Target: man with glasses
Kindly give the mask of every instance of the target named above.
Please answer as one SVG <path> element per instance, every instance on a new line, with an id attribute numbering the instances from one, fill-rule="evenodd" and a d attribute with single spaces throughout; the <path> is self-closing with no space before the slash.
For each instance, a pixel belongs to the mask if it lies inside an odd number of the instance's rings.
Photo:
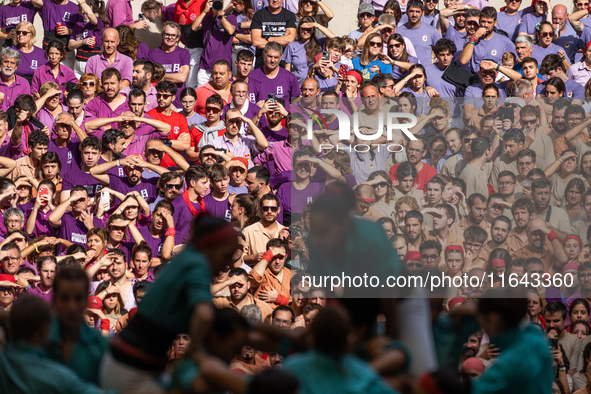
<path id="1" fill-rule="evenodd" d="M 271 321 L 273 325 L 284 329 L 290 329 L 296 320 L 294 310 L 287 306 L 281 305 L 273 310 L 272 317 Z M 300 321 L 303 322 L 303 317 Z"/>
<path id="2" fill-rule="evenodd" d="M 420 245 L 420 250 L 421 256 L 420 260 L 424 269 L 428 271 L 433 271 L 437 272 L 439 265 L 441 261 L 441 256 L 443 248 L 440 242 L 434 239 L 429 239 Z M 398 256 L 402 259 L 404 256 Z"/>
<path id="3" fill-rule="evenodd" d="M 191 129 L 191 146 L 187 151 L 187 159 L 196 161 L 202 151 L 206 145 L 211 145 L 213 140 L 224 135 L 226 131 L 226 123 L 221 119 L 223 114 L 222 109 L 224 105 L 224 101 L 217 93 L 208 97 L 205 102 L 206 108 L 206 121 L 199 124 Z"/>
<path id="4" fill-rule="evenodd" d="M 21 61 L 21 56 L 19 52 L 12 48 L 4 48 L 0 54 L 2 61 L 0 65 L 0 91 L 3 95 L 3 100 L 0 106 L 0 110 L 7 111 L 9 107 L 13 106 L 18 96 L 30 93 L 30 83 L 24 78 L 16 75 L 16 71 Z"/>
<path id="5" fill-rule="evenodd" d="M 413 187 L 424 192 L 425 192 L 427 183 L 430 179 L 438 174 L 436 169 L 422 161 L 426 153 L 424 138 L 419 138 L 416 140 L 411 140 L 409 141 L 406 149 L 408 161 L 413 164 L 417 172 L 417 176 Z M 391 167 L 389 173 L 390 177 L 394 183 L 398 181 L 395 174 L 400 163 Z"/>
<path id="6" fill-rule="evenodd" d="M 223 107 L 224 118 L 225 114 L 229 109 L 234 108 L 240 111 L 243 116 L 253 120 L 255 124 L 259 124 L 259 119 L 261 119 L 262 123 L 266 123 L 266 117 L 260 115 L 261 108 L 248 100 L 249 94 L 249 86 L 247 82 L 243 80 L 237 80 L 235 79 L 230 86 L 231 102 Z M 247 136 L 247 125 L 244 123 L 240 132 L 241 136 Z M 260 125 L 264 127 L 264 124 Z"/>
<path id="7" fill-rule="evenodd" d="M 489 59 L 498 65 L 502 64 L 502 56 L 508 52 L 514 53 L 515 49 L 513 42 L 503 35 L 494 32 L 494 28 L 497 22 L 497 12 L 495 8 L 491 7 L 486 7 L 481 10 L 480 16 L 479 27 L 474 34 L 470 36 L 467 44 L 462 51 L 459 57 L 460 63 L 464 65 L 469 64 L 473 73 L 478 71 L 481 60 L 485 59 Z"/>
<path id="8" fill-rule="evenodd" d="M 48 151 L 56 152 L 60 158 L 61 164 L 61 172 L 65 173 L 73 167 L 79 167 L 81 164 L 80 150 L 79 148 L 81 143 L 87 136 L 85 131 L 78 126 L 71 114 L 66 112 L 59 114 L 52 128 L 56 135 L 56 139 L 50 140 L 48 147 Z M 72 131 L 75 131 L 77 141 L 74 141 L 72 137 Z"/>
<path id="9" fill-rule="evenodd" d="M 178 112 L 172 110 L 171 106 L 178 90 L 176 83 L 164 80 L 159 82 L 156 86 L 157 93 L 158 107 L 151 110 L 147 115 L 152 118 L 163 122 L 171 126 L 171 131 L 167 138 L 171 141 L 166 141 L 167 146 L 171 147 L 176 151 L 180 153 L 189 149 L 191 142 L 186 118 Z M 165 155 L 160 165 L 165 168 L 172 167 L 176 165 L 169 155 Z"/>
<path id="10" fill-rule="evenodd" d="M 491 185 L 496 189 L 498 189 L 498 182 L 499 174 L 504 171 L 509 171 L 517 176 L 519 174 L 517 164 L 517 155 L 524 149 L 525 137 L 520 130 L 511 130 L 513 131 L 507 132 L 503 135 L 503 144 L 505 152 L 494 160 L 492 168 L 492 172 L 489 181 Z"/>
<path id="11" fill-rule="evenodd" d="M 271 315 L 275 313 L 272 307 L 267 303 L 253 296 L 250 292 L 251 285 L 248 273 L 242 268 L 232 268 L 228 274 L 228 278 L 224 283 L 224 288 L 228 289 L 230 294 L 229 296 L 212 298 L 212 302 L 217 309 L 230 308 L 240 312 L 245 305 L 254 305 L 258 306 L 262 314 L 262 321 L 266 323 L 270 322 Z M 292 325 L 290 323 L 287 328 Z"/>
<path id="12" fill-rule="evenodd" d="M 517 181 L 517 177 L 513 172 L 509 171 L 503 171 L 499 173 L 498 182 L 498 193 L 502 195 L 504 199 L 507 203 L 512 204 L 516 201 L 515 193 Z"/>
<path id="13" fill-rule="evenodd" d="M 165 200 L 172 203 L 180 194 L 181 190 L 183 187 L 183 178 L 181 173 L 175 171 L 171 171 L 160 176 L 158 183 L 159 192 L 159 196 L 154 203 L 150 204 L 150 209 L 154 210 L 157 205 L 160 201 Z"/>
<path id="14" fill-rule="evenodd" d="M 407 21 L 406 23 L 401 22 L 397 29 L 398 33 L 407 38 L 413 43 L 419 62 L 423 64 L 431 64 L 432 48 L 439 39 L 441 39 L 441 35 L 438 30 L 427 22 L 422 23 L 422 18 L 424 14 L 425 5 L 419 0 L 412 0 L 408 3 L 406 11 Z M 434 10 L 437 3 L 436 0 L 429 0 L 433 3 L 425 7 L 428 9 L 432 8 Z M 438 25 L 435 22 L 434 26 Z"/>
<path id="15" fill-rule="evenodd" d="M 246 246 L 244 252 L 244 261 L 247 265 L 252 266 L 262 261 L 264 253 L 267 249 L 267 243 L 272 239 L 278 238 L 287 239 L 288 235 L 288 229 L 276 221 L 280 211 L 279 199 L 274 194 L 266 194 L 260 198 L 260 210 L 261 220 L 258 222 L 244 228 L 243 232 L 246 239 Z M 266 264 L 262 271 L 264 272 Z"/>
<path id="16" fill-rule="evenodd" d="M 119 79 L 121 89 L 130 86 L 133 75 L 133 60 L 128 56 L 118 52 L 118 47 L 120 43 L 120 37 L 118 31 L 113 28 L 108 28 L 104 30 L 102 38 L 103 46 L 103 51 L 97 56 L 92 56 L 88 61 L 86 65 L 86 73 L 91 73 L 97 75 L 102 75 L 103 71 L 109 68 L 113 68 L 119 71 L 120 75 Z M 104 85 L 103 80 L 103 89 L 107 90 Z"/>
<path id="17" fill-rule="evenodd" d="M 483 260 L 480 255 L 484 244 L 490 236 L 490 232 L 478 226 L 472 226 L 467 228 L 464 234 L 464 238 L 463 247 L 465 251 L 464 262 L 462 272 L 468 273 L 475 268 L 487 267 L 488 262 Z"/>
<path id="18" fill-rule="evenodd" d="M 233 98 L 231 91 L 231 85 L 232 71 L 229 63 L 225 60 L 217 60 L 212 67 L 211 80 L 208 82 L 196 89 L 197 97 L 197 101 L 195 107 L 195 111 L 201 115 L 206 117 L 207 98 L 216 94 L 222 98 L 223 102 L 222 107 L 229 104 Z M 252 84 L 249 80 L 249 86 Z"/>
<path id="19" fill-rule="evenodd" d="M 179 92 L 185 87 L 185 82 L 189 74 L 191 56 L 188 50 L 178 46 L 181 34 L 181 27 L 175 22 L 168 21 L 164 23 L 164 28 L 162 34 L 162 42 L 161 46 L 150 51 L 148 58 L 151 62 L 161 64 L 164 68 L 166 72 L 163 81 L 167 81 L 175 83 Z M 177 96 L 174 101 L 174 106 L 181 109 L 180 101 L 180 97 Z"/>
<path id="20" fill-rule="evenodd" d="M 537 162 L 538 168 L 545 170 L 549 165 L 553 163 L 555 158 L 553 142 L 551 138 L 542 132 L 537 131 L 540 125 L 540 112 L 537 108 L 531 105 L 525 105 L 520 112 L 520 121 L 525 139 L 526 147 L 536 152 Z"/>
<path id="21" fill-rule="evenodd" d="M 561 241 L 559 240 L 555 231 L 550 229 L 543 219 L 539 219 L 534 217 L 527 226 L 527 231 L 528 243 L 514 253 L 511 257 L 515 259 L 519 258 L 524 259 L 535 257 L 542 261 L 544 268 L 544 272 L 550 272 L 551 274 L 560 273 L 563 266 L 567 263 L 568 259 Z"/>
<path id="22" fill-rule="evenodd" d="M 128 98 L 133 112 L 138 116 L 143 116 L 145 111 L 149 111 L 158 106 L 156 94 L 157 92 L 156 88 L 151 83 L 152 78 L 154 71 L 153 64 L 151 61 L 144 59 L 138 59 L 133 64 L 133 74 L 131 86 L 125 88 L 121 90 L 121 93 L 128 95 L 132 89 L 139 89 L 144 91 L 145 95 L 145 104 L 142 108 L 142 112 L 140 113 L 135 109 L 131 102 L 131 97 Z"/>
<path id="23" fill-rule="evenodd" d="M 518 35 L 520 23 L 524 12 L 524 10 L 519 10 L 522 4 L 522 0 L 505 0 L 506 5 L 505 9 L 497 14 L 497 24 L 498 28 L 506 33 L 511 40 L 511 41 L 515 41 Z"/>
<path id="24" fill-rule="evenodd" d="M 1 258 L 0 263 L 2 269 L 2 273 L 10 275 L 15 276 L 20 268 L 22 263 L 22 258 L 21 251 L 15 243 L 10 242 L 3 245 L 0 249 L 1 250 L 0 255 Z"/>

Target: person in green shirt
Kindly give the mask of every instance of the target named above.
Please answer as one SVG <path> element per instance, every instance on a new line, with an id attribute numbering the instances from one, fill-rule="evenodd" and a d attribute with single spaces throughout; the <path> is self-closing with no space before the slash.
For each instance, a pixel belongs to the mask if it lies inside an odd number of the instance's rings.
<path id="1" fill-rule="evenodd" d="M 71 370 L 62 364 L 47 358 L 43 349 L 46 345 L 50 337 L 51 314 L 49 306 L 43 299 L 33 296 L 26 295 L 18 298 L 15 302 L 9 318 L 12 335 L 11 341 L 0 353 L 0 393 L 21 394 L 39 393 L 48 394 L 96 394 L 103 393 L 96 386 L 81 379 Z"/>
<path id="2" fill-rule="evenodd" d="M 478 307 L 478 320 L 481 326 L 490 337 L 490 342 L 500 349 L 500 355 L 494 364 L 486 370 L 480 378 L 473 382 L 472 394 L 551 394 L 553 375 L 552 358 L 548 343 L 540 330 L 530 324 L 522 328 L 521 324 L 527 312 L 527 299 L 522 288 L 505 288 L 491 291 L 487 293 L 487 297 L 480 300 Z"/>
<path id="3" fill-rule="evenodd" d="M 69 367 L 82 379 L 97 385 L 99 384 L 98 373 L 101 361 L 108 348 L 107 340 L 101 335 L 99 330 L 88 327 L 84 322 L 83 314 L 87 307 L 87 297 L 89 289 L 89 280 L 83 269 L 73 268 L 61 268 L 56 275 L 53 286 L 53 306 L 57 316 L 53 318 L 50 333 L 50 338 L 46 350 L 48 357 Z"/>

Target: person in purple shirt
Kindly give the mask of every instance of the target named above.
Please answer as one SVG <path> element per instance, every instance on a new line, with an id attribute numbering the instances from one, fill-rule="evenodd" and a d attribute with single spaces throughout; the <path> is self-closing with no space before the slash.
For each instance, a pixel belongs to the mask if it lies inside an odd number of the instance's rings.
<path id="1" fill-rule="evenodd" d="M 513 42 L 518 35 L 520 26 L 522 21 L 523 14 L 523 10 L 519 10 L 522 0 L 505 0 L 506 5 L 505 10 L 497 14 L 498 21 L 497 26 L 498 29 L 504 31 Z"/>
<path id="2" fill-rule="evenodd" d="M 277 142 L 286 140 L 289 134 L 285 126 L 283 126 L 282 121 L 288 114 L 282 104 L 284 100 L 278 99 L 275 102 L 267 100 L 259 112 L 260 119 L 266 119 L 268 125 L 261 127 L 261 131 L 267 140 L 271 145 Z"/>
<path id="3" fill-rule="evenodd" d="M 55 208 L 52 202 L 56 191 L 55 184 L 50 180 L 42 180 L 38 186 L 38 190 L 43 191 L 42 195 L 38 194 L 33 207 L 25 212 L 26 222 L 25 229 L 27 234 L 33 238 L 42 237 L 54 236 L 54 230 L 49 221 L 49 217 Z"/>
<path id="4" fill-rule="evenodd" d="M 173 202 L 174 209 L 175 237 L 175 245 L 185 244 L 190 237 L 190 233 L 191 223 L 198 213 L 206 210 L 203 198 L 209 190 L 210 186 L 210 181 L 207 170 L 201 166 L 192 166 L 185 172 L 185 177 L 186 189 L 182 195 L 176 198 Z"/>
<path id="5" fill-rule="evenodd" d="M 162 258 L 167 259 L 171 257 L 168 255 L 162 256 L 163 245 L 168 242 L 171 249 L 174 245 L 174 235 L 170 232 L 166 232 L 170 228 L 175 228 L 174 218 L 173 220 L 174 209 L 173 204 L 165 200 L 161 200 L 156 205 L 153 211 L 151 225 L 138 229 L 148 246 L 153 250 L 152 260 L 159 260 Z"/>
<path id="6" fill-rule="evenodd" d="M 99 0 L 88 0 L 79 3 L 83 18 L 79 19 L 73 27 L 68 46 L 70 50 L 76 50 L 76 60 L 74 66 L 74 73 L 78 79 L 85 73 L 87 62 L 93 56 L 99 55 L 102 44 L 101 38 L 107 21 L 107 17 L 103 1 Z"/>
<path id="7" fill-rule="evenodd" d="M 186 80 L 189 74 L 191 56 L 188 50 L 178 46 L 181 34 L 180 26 L 174 22 L 165 22 L 162 34 L 162 42 L 161 46 L 152 50 L 148 56 L 148 60 L 161 64 L 165 68 L 166 74 L 166 80 L 176 83 L 177 87 L 177 95 L 176 99 L 173 103 L 175 107 L 180 108 L 180 93 L 184 88 Z"/>
<path id="8" fill-rule="evenodd" d="M 535 58 L 538 62 L 538 64 L 541 64 L 543 60 L 547 55 L 552 54 L 557 54 L 560 47 L 553 43 L 554 30 L 551 23 L 546 21 L 541 22 L 536 30 L 537 42 L 534 46 L 532 52 L 531 57 Z"/>
<path id="9" fill-rule="evenodd" d="M 280 67 L 279 66 L 283 50 L 282 46 L 276 42 L 268 42 L 263 51 L 264 66 L 251 72 L 249 76 L 249 90 L 254 94 L 257 105 L 262 106 L 264 101 L 268 99 L 270 95 L 275 95 L 276 98 L 282 98 L 285 102 L 286 111 L 290 111 L 290 104 L 291 100 L 301 95 L 301 93 L 297 78 L 290 72 Z"/>
<path id="10" fill-rule="evenodd" d="M 49 61 L 45 64 L 37 68 L 34 73 L 31 85 L 31 93 L 37 100 L 40 96 L 38 92 L 41 86 L 47 82 L 56 82 L 63 93 L 67 90 L 65 85 L 69 82 L 76 84 L 78 81 L 72 69 L 60 63 L 66 58 L 66 49 L 62 41 L 56 40 L 54 39 L 49 42 L 44 50 Z"/>
<path id="11" fill-rule="evenodd" d="M 129 95 L 129 92 L 133 89 L 140 89 L 144 91 L 145 95 L 145 105 L 142 114 L 138 114 L 132 107 L 132 111 L 138 116 L 144 116 L 143 112 L 148 112 L 154 108 L 158 107 L 156 88 L 151 83 L 152 77 L 154 73 L 154 68 L 151 61 L 144 59 L 138 59 L 133 64 L 133 74 L 131 86 L 125 88 L 121 90 L 121 93 Z"/>
<path id="12" fill-rule="evenodd" d="M 210 170 L 209 174 L 210 178 L 211 192 L 203 198 L 205 205 L 206 211 L 213 216 L 224 219 L 229 222 L 231 221 L 230 201 L 229 199 L 230 195 L 228 191 L 229 178 L 229 169 L 222 164 L 214 164 Z"/>
<path id="13" fill-rule="evenodd" d="M 203 10 L 192 23 L 192 30 L 196 31 L 203 29 L 205 47 L 202 53 L 197 79 L 199 87 L 210 81 L 214 63 L 219 60 L 226 60 L 230 65 L 232 61 L 232 45 L 234 36 L 238 25 L 235 14 L 225 15 L 225 10 L 215 11 L 211 10 L 213 2 L 207 1 Z"/>
<path id="14" fill-rule="evenodd" d="M 16 74 L 26 79 L 30 83 L 32 80 L 35 70 L 48 62 L 44 51 L 40 48 L 34 45 L 36 41 L 36 30 L 31 22 L 20 22 L 14 30 L 16 37 L 13 41 L 15 44 L 14 48 L 21 54 L 21 61 Z"/>
<path id="15" fill-rule="evenodd" d="M 456 51 L 456 47 L 452 40 L 445 39 L 441 39 L 433 46 L 433 51 L 436 56 L 436 63 L 425 65 L 425 73 L 427 76 L 427 84 L 436 90 L 438 95 L 449 103 L 452 115 L 455 119 L 459 118 L 460 113 L 460 109 L 455 99 L 456 95 L 456 86 L 444 80 L 442 77 L 445 72 L 450 65 Z"/>
<path id="16" fill-rule="evenodd" d="M 80 144 L 87 136 L 84 130 L 79 127 L 75 122 L 72 116 L 68 113 L 63 113 L 58 116 L 54 125 L 54 131 L 57 137 L 49 141 L 48 151 L 56 152 L 59 155 L 61 163 L 61 172 L 65 174 L 73 168 L 77 168 L 81 165 L 80 148 Z M 75 139 L 72 135 L 72 131 L 76 132 Z"/>
<path id="17" fill-rule="evenodd" d="M 574 63 L 576 59 L 576 54 L 580 52 L 588 41 L 584 41 L 585 37 L 579 37 L 579 33 L 577 33 L 569 21 L 569 16 L 567 8 L 561 4 L 555 5 L 552 10 L 552 22 L 554 30 L 559 29 L 559 38 L 553 41 L 556 45 L 564 49 L 568 58 L 571 63 Z"/>
<path id="18" fill-rule="evenodd" d="M 51 39 L 57 39 L 61 41 L 67 46 L 73 28 L 78 19 L 82 17 L 78 12 L 78 5 L 68 0 L 32 0 L 33 5 L 40 10 L 44 32 L 43 44 L 44 49 Z"/>
<path id="19" fill-rule="evenodd" d="M 520 23 L 518 35 L 528 35 L 534 39 L 535 29 L 537 24 L 547 19 L 548 5 L 545 0 L 532 0 L 533 12 L 525 14 L 523 16 Z"/>
<path id="20" fill-rule="evenodd" d="M 507 81 L 496 83 L 495 82 L 499 71 L 514 81 L 521 79 L 521 74 L 510 68 L 499 65 L 497 72 L 497 64 L 489 60 L 483 60 L 480 64 L 479 76 L 481 81 L 479 84 L 472 85 L 467 87 L 464 94 L 464 105 L 465 119 L 469 119 L 472 117 L 477 115 L 478 111 L 483 105 L 483 88 L 489 84 L 494 84 L 498 89 L 498 97 L 501 98 L 509 97 L 508 85 Z M 503 100 L 499 100 L 499 104 L 501 104 Z"/>
<path id="21" fill-rule="evenodd" d="M 101 164 L 91 169 L 90 172 L 100 183 L 111 188 L 115 191 L 126 194 L 136 190 L 148 203 L 152 203 L 158 196 L 157 184 L 159 179 L 157 177 L 146 179 L 142 177 L 142 169 L 148 169 L 161 175 L 169 171 L 167 169 L 147 162 L 143 160 L 143 156 L 139 154 L 133 154 L 124 158 Z M 126 179 L 122 179 L 117 176 L 107 174 L 108 171 L 121 165 L 125 166 L 124 170 L 126 175 Z"/>
<path id="22" fill-rule="evenodd" d="M 495 8 L 491 7 L 485 7 L 480 14 L 480 26 L 476 32 L 469 38 L 468 43 L 463 49 L 459 57 L 460 63 L 464 65 L 469 64 L 472 72 L 476 72 L 479 70 L 480 60 L 489 59 L 498 64 L 502 64 L 502 55 L 507 52 L 515 53 L 515 47 L 512 41 L 508 38 L 493 31 L 497 20 L 497 12 Z"/>
<path id="23" fill-rule="evenodd" d="M 409 21 L 397 27 L 397 33 L 411 40 L 415 49 L 419 62 L 426 65 L 431 63 L 431 56 L 432 46 L 442 37 L 438 30 L 434 27 L 422 22 L 421 18 L 424 13 L 424 4 L 419 0 L 410 0 L 407 6 L 406 13 Z"/>
<path id="24" fill-rule="evenodd" d="M 95 227 L 102 227 L 101 221 L 90 213 L 90 199 L 86 187 L 82 185 L 77 185 L 71 188 L 71 193 L 68 198 L 64 199 L 60 205 L 50 214 L 49 219 L 50 224 L 55 228 L 58 237 L 86 247 L 86 233 L 91 229 Z"/>
<path id="25" fill-rule="evenodd" d="M 5 111 L 14 105 L 14 103 L 18 96 L 30 93 L 30 86 L 27 80 L 20 76 L 16 75 L 16 71 L 21 61 L 21 57 L 19 52 L 12 48 L 4 48 L 0 54 L 1 59 L 0 70 L 0 90 L 2 102 L 0 106 L 0 110 Z"/>
<path id="26" fill-rule="evenodd" d="M 56 256 L 43 256 L 38 258 L 37 263 L 37 268 L 40 281 L 34 288 L 28 285 L 24 288 L 24 293 L 36 296 L 41 298 L 49 304 L 52 304 L 53 295 L 53 291 L 52 287 L 56 271 L 57 263 Z"/>
<path id="27" fill-rule="evenodd" d="M 0 157 L 10 158 L 15 160 L 25 155 L 23 154 L 24 142 L 22 136 L 22 127 L 14 129 L 11 134 L 8 134 L 7 129 L 8 129 L 7 114 L 0 110 Z"/>
<path id="28" fill-rule="evenodd" d="M 81 185 L 86 188 L 89 197 L 94 197 L 98 190 L 103 187 L 90 173 L 90 169 L 96 166 L 98 161 L 99 161 L 102 144 L 101 140 L 93 136 L 89 136 L 81 143 L 80 148 L 82 160 L 82 164 L 80 168 L 73 167 L 69 172 L 63 174 L 63 178 L 62 191 L 60 195 L 61 201 L 63 202 L 69 198 L 72 190 L 77 185 Z"/>
<path id="29" fill-rule="evenodd" d="M 0 38 L 9 41 L 16 39 L 16 35 L 13 31 L 20 22 L 34 22 L 34 17 L 37 12 L 32 2 L 20 0 L 13 0 L 12 2 L 0 8 L 0 27 L 4 28 L 5 32 L 0 32 Z"/>
<path id="30" fill-rule="evenodd" d="M 161 2 L 154 0 L 148 0 L 143 3 L 141 7 L 141 11 L 150 22 L 154 23 L 158 26 L 160 26 L 166 21 L 174 21 L 175 3 L 165 6 Z"/>
<path id="31" fill-rule="evenodd" d="M 120 44 L 120 36 L 118 30 L 111 28 L 109 28 L 104 30 L 102 38 L 103 46 L 103 50 L 100 55 L 91 57 L 87 63 L 85 72 L 94 74 L 98 76 L 102 76 L 102 73 L 108 68 L 115 68 L 120 74 L 120 78 L 121 90 L 131 84 L 133 71 L 133 60 L 128 56 L 118 52 L 118 47 Z"/>
<path id="32" fill-rule="evenodd" d="M 230 179 L 228 186 L 228 192 L 231 194 L 236 194 L 236 195 L 249 192 L 245 184 L 246 174 L 248 170 L 248 161 L 244 158 L 240 157 L 236 157 L 231 160 L 225 163 L 229 170 Z"/>
<path id="33" fill-rule="evenodd" d="M 147 26 L 147 22 L 145 20 L 134 22 L 131 0 L 109 0 L 106 9 L 110 27 L 116 27 L 120 25 L 126 25 L 134 29 L 146 30 Z"/>
<path id="34" fill-rule="evenodd" d="M 561 55 L 553 54 L 545 57 L 540 66 L 540 72 L 542 75 L 546 75 L 548 80 L 555 77 L 559 78 L 564 82 L 565 88 L 564 97 L 573 104 L 578 105 L 582 105 L 585 100 L 585 88 L 578 83 L 567 77 L 563 67 L 563 62 L 560 56 Z M 537 88 L 537 95 L 545 96 L 545 84 L 539 84 Z"/>
<path id="35" fill-rule="evenodd" d="M 121 83 L 121 74 L 117 69 L 109 68 L 102 72 L 101 79 L 104 93 L 93 99 L 88 103 L 85 109 L 85 123 L 92 119 L 101 118 L 110 118 L 120 116 L 122 113 L 130 110 L 126 96 L 120 93 Z"/>

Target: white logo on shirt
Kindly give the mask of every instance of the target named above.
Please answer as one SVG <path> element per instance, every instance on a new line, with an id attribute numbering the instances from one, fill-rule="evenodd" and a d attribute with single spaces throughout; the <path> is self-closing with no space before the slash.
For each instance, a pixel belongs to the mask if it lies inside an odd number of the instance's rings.
<path id="1" fill-rule="evenodd" d="M 21 17 L 21 21 L 27 21 L 27 15 L 25 14 L 24 13 Z"/>
<path id="2" fill-rule="evenodd" d="M 249 93 L 250 101 L 251 102 L 255 102 L 256 100 L 255 94 L 253 93 Z"/>
<path id="3" fill-rule="evenodd" d="M 495 49 L 494 48 L 491 52 L 492 57 L 493 56 L 496 56 L 497 54 L 497 50 Z"/>
<path id="4" fill-rule="evenodd" d="M 142 189 L 140 193 L 141 194 L 143 198 L 147 200 L 148 198 L 148 194 L 146 189 Z"/>
<path id="5" fill-rule="evenodd" d="M 180 69 L 180 64 L 174 64 L 173 67 L 173 72 L 178 72 Z"/>
<path id="6" fill-rule="evenodd" d="M 31 69 L 36 69 L 38 67 L 38 63 L 37 60 L 32 60 L 31 65 Z"/>
<path id="7" fill-rule="evenodd" d="M 70 20 L 70 14 L 69 12 L 65 12 L 64 14 L 63 21 L 69 22 Z"/>
<path id="8" fill-rule="evenodd" d="M 428 36 L 427 35 L 423 35 L 422 37 L 422 41 L 426 42 L 428 40 Z"/>
<path id="9" fill-rule="evenodd" d="M 125 174 L 124 173 L 123 167 L 119 167 L 119 177 L 124 177 Z"/>
<path id="10" fill-rule="evenodd" d="M 180 128 L 177 126 L 175 126 L 173 132 L 175 134 L 179 134 L 180 132 Z"/>
<path id="11" fill-rule="evenodd" d="M 83 234 L 72 233 L 71 236 L 72 242 L 82 244 L 86 244 L 87 241 L 86 236 L 87 235 Z"/>
<path id="12" fill-rule="evenodd" d="M 283 88 L 282 86 L 278 86 L 277 89 L 276 95 L 283 95 Z"/>

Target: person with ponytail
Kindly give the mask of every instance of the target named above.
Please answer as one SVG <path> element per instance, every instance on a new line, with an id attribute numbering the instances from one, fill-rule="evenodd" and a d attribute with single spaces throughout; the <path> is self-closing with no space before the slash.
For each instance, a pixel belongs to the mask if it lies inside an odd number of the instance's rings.
<path id="1" fill-rule="evenodd" d="M 73 28 L 70 40 L 68 46 L 69 50 L 76 50 L 76 60 L 74 66 L 74 73 L 78 79 L 85 73 L 86 65 L 89 58 L 100 54 L 102 43 L 102 36 L 105 25 L 108 22 L 104 2 L 100 0 L 79 0 L 79 13 L 83 15 L 83 19 L 77 21 Z"/>

